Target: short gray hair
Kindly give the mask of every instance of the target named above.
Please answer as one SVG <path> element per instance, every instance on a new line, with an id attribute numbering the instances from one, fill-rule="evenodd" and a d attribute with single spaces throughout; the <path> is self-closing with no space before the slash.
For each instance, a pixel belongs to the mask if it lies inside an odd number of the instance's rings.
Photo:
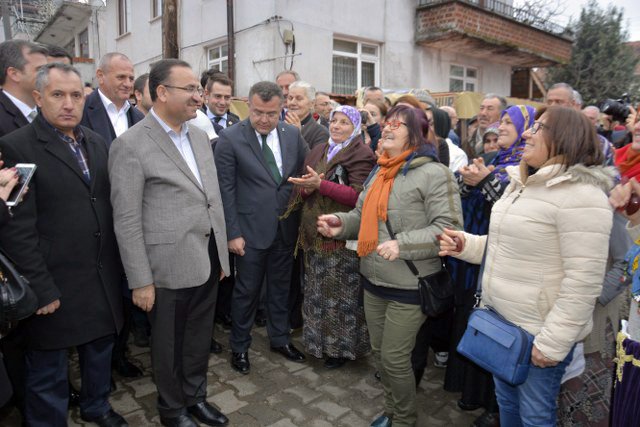
<path id="1" fill-rule="evenodd" d="M 565 89 L 569 94 L 569 98 L 571 101 L 575 101 L 575 97 L 574 90 L 569 84 L 563 82 L 559 82 L 554 84 L 549 88 L 547 92 L 556 89 Z"/>
<path id="2" fill-rule="evenodd" d="M 116 58 L 121 58 L 126 60 L 127 61 L 131 62 L 131 60 L 125 55 L 121 53 L 117 52 L 110 52 L 101 57 L 97 69 L 101 69 L 105 73 L 108 69 L 112 60 Z"/>
<path id="3" fill-rule="evenodd" d="M 498 99 L 500 104 L 499 107 L 501 112 L 507 108 L 508 104 L 506 98 L 500 95 L 493 93 L 489 93 L 484 96 L 483 100 L 494 99 Z"/>
<path id="4" fill-rule="evenodd" d="M 601 113 L 600 109 L 596 106 L 594 105 L 590 105 L 585 107 L 584 107 L 582 111 L 595 111 L 599 114 Z"/>
<path id="5" fill-rule="evenodd" d="M 267 81 L 260 81 L 262 82 L 255 83 L 250 89 L 248 97 L 250 102 L 254 95 L 256 95 L 264 102 L 269 102 L 274 97 L 279 97 L 282 103 L 284 101 L 284 97 L 283 93 L 281 89 L 276 83 Z"/>
<path id="6" fill-rule="evenodd" d="M 309 100 L 312 101 L 315 99 L 316 95 L 316 90 L 310 83 L 303 81 L 295 81 L 289 86 L 289 90 L 299 88 L 304 89 L 306 95 Z"/>
<path id="7" fill-rule="evenodd" d="M 583 99 L 581 95 L 576 89 L 572 90 L 573 99 L 575 104 L 581 106 L 583 103 Z"/>
<path id="8" fill-rule="evenodd" d="M 296 82 L 297 81 L 301 79 L 299 74 L 296 71 L 292 70 L 284 70 L 280 72 L 279 72 L 276 77 L 275 80 L 277 81 L 280 77 L 288 74 L 293 76 Z"/>
<path id="9" fill-rule="evenodd" d="M 66 64 L 57 62 L 46 64 L 39 69 L 36 75 L 35 84 L 35 89 L 42 93 L 48 84 L 49 82 L 49 75 L 51 70 L 56 69 L 60 71 L 65 74 L 73 73 L 77 75 L 82 84 L 82 78 L 79 72 L 76 68 L 71 65 Z"/>

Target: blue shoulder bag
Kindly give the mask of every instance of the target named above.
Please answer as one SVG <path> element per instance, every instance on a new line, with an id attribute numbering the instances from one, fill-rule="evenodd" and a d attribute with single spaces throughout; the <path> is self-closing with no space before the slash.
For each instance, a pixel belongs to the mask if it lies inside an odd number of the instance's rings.
<path id="1" fill-rule="evenodd" d="M 478 278 L 476 294 L 476 307 L 471 312 L 466 329 L 457 347 L 458 352 L 498 378 L 514 386 L 524 383 L 528 375 L 534 336 L 518 326 L 507 320 L 491 307 L 477 308 L 481 299 L 481 284 L 486 254 L 486 248 Z"/>

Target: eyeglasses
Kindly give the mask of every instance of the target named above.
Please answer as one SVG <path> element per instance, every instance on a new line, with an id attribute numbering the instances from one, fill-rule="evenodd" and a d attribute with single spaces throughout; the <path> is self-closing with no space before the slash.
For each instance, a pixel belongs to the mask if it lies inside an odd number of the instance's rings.
<path id="1" fill-rule="evenodd" d="M 548 130 L 550 129 L 547 125 L 541 122 L 534 122 L 534 123 L 530 129 L 530 133 L 533 135 L 535 135 L 541 128 L 545 128 Z"/>
<path id="2" fill-rule="evenodd" d="M 196 92 L 199 96 L 203 96 L 204 92 L 204 89 L 198 86 L 192 86 L 180 87 L 166 84 L 162 85 L 168 88 L 179 89 L 186 92 L 191 93 L 189 94 L 194 95 Z"/>
<path id="3" fill-rule="evenodd" d="M 381 123 L 382 128 L 384 128 L 388 126 L 391 130 L 396 130 L 402 125 L 408 126 L 407 125 L 407 124 L 401 121 L 397 120 L 389 120 L 391 121 L 386 121 Z"/>

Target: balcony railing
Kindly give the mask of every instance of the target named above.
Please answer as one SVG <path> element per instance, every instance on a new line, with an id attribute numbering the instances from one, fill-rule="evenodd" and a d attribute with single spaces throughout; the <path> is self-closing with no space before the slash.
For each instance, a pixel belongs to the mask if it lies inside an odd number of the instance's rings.
<path id="1" fill-rule="evenodd" d="M 564 27 L 536 14 L 532 10 L 515 7 L 509 4 L 496 0 L 456 0 L 456 1 L 469 4 L 474 6 L 514 20 L 537 29 L 557 35 L 567 35 L 567 31 Z M 427 6 L 450 2 L 453 0 L 418 0 L 418 6 Z"/>

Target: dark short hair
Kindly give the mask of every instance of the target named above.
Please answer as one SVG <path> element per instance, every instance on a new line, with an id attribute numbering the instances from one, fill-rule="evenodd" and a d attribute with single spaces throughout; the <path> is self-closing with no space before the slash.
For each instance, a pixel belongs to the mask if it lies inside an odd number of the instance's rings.
<path id="1" fill-rule="evenodd" d="M 8 68 L 12 67 L 17 69 L 23 71 L 27 61 L 23 52 L 26 48 L 28 50 L 27 54 L 39 53 L 46 56 L 48 52 L 44 46 L 24 40 L 10 40 L 0 43 L 0 85 L 4 85 Z"/>
<path id="2" fill-rule="evenodd" d="M 283 93 L 281 89 L 276 83 L 267 81 L 262 81 L 253 85 L 250 89 L 248 97 L 250 103 L 254 95 L 256 95 L 264 102 L 269 102 L 274 97 L 280 98 L 281 102 L 284 102 L 284 97 Z"/>
<path id="3" fill-rule="evenodd" d="M 408 132 L 408 142 L 410 147 L 415 150 L 427 143 L 426 139 L 429 131 L 429 124 L 424 111 L 419 108 L 410 107 L 405 105 L 397 105 L 390 109 L 387 114 L 387 118 L 391 118 L 398 115 L 406 125 Z"/>
<path id="4" fill-rule="evenodd" d="M 61 47 L 53 45 L 48 45 L 47 48 L 48 52 L 47 56 L 55 58 L 65 58 L 69 59 L 71 65 L 73 65 L 73 59 L 72 57 L 67 50 Z"/>
<path id="5" fill-rule="evenodd" d="M 546 121 L 543 130 L 545 136 L 544 140 L 549 150 L 549 157 L 562 156 L 562 164 L 568 167 L 578 164 L 582 164 L 586 166 L 603 165 L 604 157 L 595 128 L 586 116 L 581 112 L 573 108 L 558 106 L 541 106 L 536 113 L 536 120 L 546 113 Z"/>
<path id="6" fill-rule="evenodd" d="M 370 86 L 365 89 L 365 92 L 377 91 L 381 91 L 383 90 L 379 87 L 375 86 Z"/>
<path id="7" fill-rule="evenodd" d="M 190 64 L 182 60 L 172 58 L 170 59 L 166 59 L 160 60 L 153 64 L 150 70 L 149 77 L 149 89 L 152 102 L 157 101 L 157 90 L 158 86 L 165 84 L 170 75 L 173 68 L 176 67 L 183 67 L 191 69 Z"/>
<path id="8" fill-rule="evenodd" d="M 226 75 L 222 73 L 218 72 L 214 72 L 207 77 L 206 85 L 202 85 L 209 91 L 211 90 L 214 83 L 218 83 L 224 86 L 233 86 L 233 81 Z"/>
<path id="9" fill-rule="evenodd" d="M 35 83 L 35 87 L 39 92 L 43 92 L 44 88 L 48 85 L 49 79 L 49 75 L 51 70 L 56 69 L 60 71 L 65 74 L 73 73 L 77 75 L 81 82 L 82 78 L 79 71 L 71 65 L 59 62 L 54 62 L 46 64 L 39 69 L 36 75 Z"/>
<path id="10" fill-rule="evenodd" d="M 149 73 L 145 73 L 136 78 L 134 82 L 134 92 L 137 91 L 141 93 L 145 92 L 144 91 L 144 88 L 149 78 Z"/>
<path id="11" fill-rule="evenodd" d="M 451 129 L 451 120 L 447 112 L 439 108 L 433 107 L 431 110 L 433 115 L 434 125 L 434 130 L 437 137 L 441 138 L 446 139 Z"/>
<path id="12" fill-rule="evenodd" d="M 288 74 L 293 76 L 296 82 L 297 81 L 301 79 L 299 74 L 296 71 L 292 70 L 283 70 L 277 74 L 275 81 L 277 81 L 281 76 L 286 75 Z"/>

